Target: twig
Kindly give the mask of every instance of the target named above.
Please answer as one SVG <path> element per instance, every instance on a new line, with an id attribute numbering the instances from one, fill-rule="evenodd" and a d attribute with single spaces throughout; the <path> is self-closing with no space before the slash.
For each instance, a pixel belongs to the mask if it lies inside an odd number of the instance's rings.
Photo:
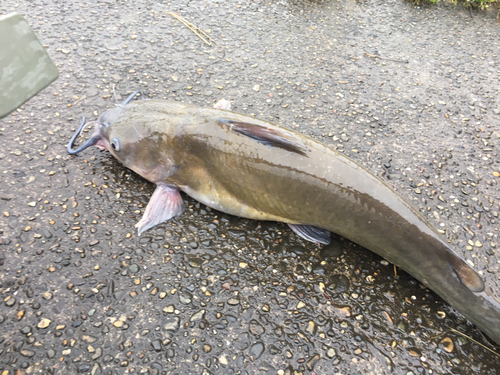
<path id="1" fill-rule="evenodd" d="M 72 102 L 72 106 L 74 106 L 78 104 L 82 101 L 86 99 L 86 97 L 88 96 L 84 95 L 82 97 L 77 100 L 73 103 Z"/>
<path id="2" fill-rule="evenodd" d="M 196 35 L 205 43 L 209 46 L 211 47 L 212 46 L 210 42 L 206 40 L 203 36 L 204 36 L 218 46 L 221 47 L 220 45 L 207 34 L 202 30 L 197 27 L 177 14 L 176 14 L 172 12 L 167 12 L 167 14 L 171 15 L 182 23 Z"/>
<path id="3" fill-rule="evenodd" d="M 395 62 L 404 63 L 408 63 L 408 61 L 406 60 L 402 60 L 386 58 L 377 55 L 373 55 L 365 52 L 365 56 L 366 55 L 373 58 L 379 58 L 379 59 L 391 61 Z"/>
<path id="4" fill-rule="evenodd" d="M 449 328 L 450 330 L 459 334 L 469 339 L 475 343 L 481 346 L 497 356 L 499 356 L 500 358 L 500 354 L 484 345 L 470 337 L 463 333 L 453 328 Z"/>
<path id="5" fill-rule="evenodd" d="M 394 275 L 397 277 L 398 276 L 397 271 L 396 265 L 392 265 L 394 266 Z"/>
<path id="6" fill-rule="evenodd" d="M 448 328 L 448 329 L 461 335 L 467 338 L 486 349 L 498 356 L 500 356 L 500 354 L 493 350 L 480 343 L 468 336 L 461 332 L 457 330 L 452 328 Z M 424 340 L 433 340 L 437 338 L 442 336 L 448 332 L 446 331 L 444 331 L 438 334 L 438 335 L 427 338 Z M 482 333 L 483 332 L 480 332 L 483 338 L 486 342 L 488 342 L 487 340 Z"/>

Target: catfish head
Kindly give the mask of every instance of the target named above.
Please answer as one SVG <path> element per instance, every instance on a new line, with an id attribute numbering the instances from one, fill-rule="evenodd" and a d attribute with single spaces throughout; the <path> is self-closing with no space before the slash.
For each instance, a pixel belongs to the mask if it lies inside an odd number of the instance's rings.
<path id="1" fill-rule="evenodd" d="M 77 149 L 72 149 L 72 145 L 85 126 L 85 116 L 80 126 L 69 142 L 67 149 L 69 154 L 76 155 L 90 146 L 94 145 L 102 149 L 106 149 L 118 160 L 127 167 L 151 182 L 161 184 L 175 172 L 176 168 L 168 155 L 167 140 L 167 134 L 152 133 L 144 116 L 134 110 L 134 105 L 128 104 L 138 92 L 134 92 L 121 104 L 115 108 L 110 109 L 100 115 L 96 123 L 94 132 L 88 140 Z"/>
<path id="2" fill-rule="evenodd" d="M 168 154 L 169 149 L 168 144 L 169 137 L 166 133 L 168 126 L 161 132 L 152 130 L 150 126 L 151 117 L 141 109 L 139 105 L 129 104 L 138 92 L 134 92 L 120 105 L 107 111 L 100 115 L 93 133 L 89 139 L 77 149 L 73 150 L 72 145 L 85 126 L 85 116 L 80 126 L 68 143 L 67 150 L 69 154 L 75 155 L 92 145 L 97 146 L 102 149 L 106 149 L 125 166 L 157 185 L 156 189 L 147 206 L 143 217 L 136 225 L 139 235 L 147 229 L 181 214 L 185 210 L 179 187 L 168 183 L 167 178 L 176 172 L 178 168 L 174 164 Z"/>

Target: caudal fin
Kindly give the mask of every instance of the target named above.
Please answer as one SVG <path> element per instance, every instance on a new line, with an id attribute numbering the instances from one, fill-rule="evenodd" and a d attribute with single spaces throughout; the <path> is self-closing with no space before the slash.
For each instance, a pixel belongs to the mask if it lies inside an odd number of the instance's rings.
<path id="1" fill-rule="evenodd" d="M 457 276 L 461 283 L 473 292 L 478 293 L 482 292 L 485 288 L 484 282 L 480 276 L 462 259 L 454 254 L 451 254 L 450 265 L 452 269 Z"/>

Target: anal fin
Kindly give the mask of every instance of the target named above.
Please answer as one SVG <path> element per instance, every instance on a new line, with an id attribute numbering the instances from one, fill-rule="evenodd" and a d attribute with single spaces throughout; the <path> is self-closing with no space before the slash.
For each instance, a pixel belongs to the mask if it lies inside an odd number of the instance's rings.
<path id="1" fill-rule="evenodd" d="M 320 243 L 326 245 L 330 244 L 331 238 L 331 233 L 323 229 L 310 225 L 305 225 L 287 224 L 297 235 L 306 240 L 311 242 Z"/>
<path id="2" fill-rule="evenodd" d="M 184 210 L 184 204 L 178 188 L 174 186 L 162 185 L 157 185 L 157 187 L 149 201 L 142 219 L 134 226 L 138 228 L 139 235 L 143 232 L 161 223 L 181 214 Z"/>

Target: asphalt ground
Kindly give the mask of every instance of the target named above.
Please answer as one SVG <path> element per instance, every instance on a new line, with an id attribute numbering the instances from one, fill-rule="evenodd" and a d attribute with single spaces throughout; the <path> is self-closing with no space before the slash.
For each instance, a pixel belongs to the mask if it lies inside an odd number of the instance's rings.
<path id="1" fill-rule="evenodd" d="M 422 212 L 484 279 L 488 288 L 499 297 L 500 277 L 499 233 L 500 51 L 499 27 L 493 13 L 478 13 L 452 6 L 416 7 L 401 1 L 281 1 L 69 2 L 4 0 L 0 5 L 0 15 L 16 11 L 24 15 L 59 68 L 60 78 L 9 116 L 0 120 L 1 210 L 0 294 L 0 374 L 128 374 L 389 374 L 499 374 L 500 360 L 480 332 L 456 311 L 406 273 L 363 248 L 337 236 L 326 249 L 300 240 L 284 224 L 251 221 L 222 214 L 185 197 L 188 209 L 182 216 L 138 236 L 132 227 L 140 218 L 155 187 L 119 164 L 108 153 L 92 148 L 73 158 L 64 149 L 84 114 L 90 121 L 137 89 L 149 96 L 209 106 L 223 97 L 232 102 L 234 110 L 295 129 L 340 151 L 383 178 Z M 168 12 L 174 12 L 204 31 L 213 41 L 207 43 Z"/>

